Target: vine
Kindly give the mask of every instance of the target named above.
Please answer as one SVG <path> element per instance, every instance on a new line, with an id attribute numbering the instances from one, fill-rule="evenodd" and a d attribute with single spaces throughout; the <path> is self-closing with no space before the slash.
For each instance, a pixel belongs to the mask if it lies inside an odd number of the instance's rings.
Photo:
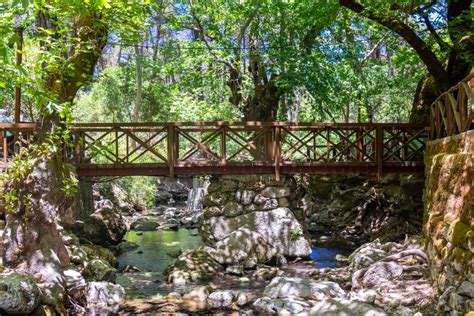
<path id="1" fill-rule="evenodd" d="M 46 136 L 43 142 L 30 145 L 28 149 L 22 148 L 9 164 L 8 169 L 0 175 L 0 194 L 7 213 L 12 214 L 22 215 L 26 222 L 33 216 L 32 201 L 34 197 L 32 192 L 34 181 L 31 177 L 34 172 L 41 162 L 53 163 L 56 171 L 60 177 L 61 185 L 60 190 L 64 193 L 65 198 L 72 197 L 78 192 L 78 180 L 75 175 L 73 166 L 64 162 L 62 153 L 67 147 L 69 142 L 70 136 L 67 130 L 57 126 L 51 133 Z"/>

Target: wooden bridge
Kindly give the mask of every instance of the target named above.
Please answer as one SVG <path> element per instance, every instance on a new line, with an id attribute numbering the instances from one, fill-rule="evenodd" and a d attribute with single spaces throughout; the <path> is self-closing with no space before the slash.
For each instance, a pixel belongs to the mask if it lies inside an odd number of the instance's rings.
<path id="1" fill-rule="evenodd" d="M 423 153 L 427 140 L 453 135 L 471 129 L 474 121 L 472 82 L 471 76 L 436 99 L 431 109 L 431 126 L 408 124 L 347 123 L 237 122 L 148 123 L 111 123 L 73 124 L 70 128 L 71 138 L 65 148 L 65 158 L 76 166 L 79 176 L 117 176 L 140 175 L 163 176 L 219 174 L 275 174 L 277 179 L 283 174 L 312 173 L 371 173 L 379 176 L 384 173 L 423 172 Z M 0 124 L 0 157 L 5 167 L 9 159 L 32 142 L 39 127 L 33 123 Z M 15 141 L 8 142 L 8 135 Z"/>

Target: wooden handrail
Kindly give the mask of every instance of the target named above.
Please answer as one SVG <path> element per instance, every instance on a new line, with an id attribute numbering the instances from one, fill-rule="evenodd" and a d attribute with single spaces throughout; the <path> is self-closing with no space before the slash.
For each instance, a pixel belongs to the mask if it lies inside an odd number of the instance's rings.
<path id="1" fill-rule="evenodd" d="M 432 104 L 430 110 L 430 139 L 432 140 L 454 135 L 465 132 L 473 128 L 474 122 L 474 73 L 472 73 L 457 84 L 439 96 Z"/>
<path id="2" fill-rule="evenodd" d="M 207 126 L 212 127 L 231 126 L 254 127 L 263 127 L 278 126 L 285 127 L 289 126 L 298 127 L 338 127 L 342 128 L 346 127 L 365 128 L 370 128 L 380 126 L 387 128 L 407 128 L 405 127 L 414 128 L 425 128 L 426 126 L 421 124 L 403 123 L 329 123 L 307 122 L 269 122 L 251 121 L 239 122 L 217 121 L 212 121 L 210 122 L 151 122 L 129 123 L 125 122 L 113 123 L 73 123 L 70 128 L 73 129 L 106 128 L 134 128 L 157 127 L 162 127 L 175 126 L 179 127 L 183 126 L 188 127 L 188 126 L 203 127 Z"/>

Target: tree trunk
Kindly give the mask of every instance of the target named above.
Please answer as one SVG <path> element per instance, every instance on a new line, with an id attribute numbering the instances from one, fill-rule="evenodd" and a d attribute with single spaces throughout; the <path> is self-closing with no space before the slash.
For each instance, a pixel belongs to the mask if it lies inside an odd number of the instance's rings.
<path id="1" fill-rule="evenodd" d="M 136 93 L 133 111 L 132 116 L 132 122 L 137 123 L 135 122 L 139 122 L 140 118 L 141 107 L 142 101 L 142 89 L 143 77 L 142 58 L 142 54 L 138 46 L 136 45 L 135 44 L 136 64 Z"/>
<path id="2" fill-rule="evenodd" d="M 60 220 L 65 210 L 71 205 L 72 197 L 63 190 L 66 182 L 74 177 L 74 168 L 63 160 L 61 138 L 65 125 L 58 112 L 48 112 L 43 108 L 41 123 L 41 132 L 37 136 L 37 143 L 39 150 L 31 150 L 24 158 L 30 169 L 23 177 L 13 176 L 5 184 L 3 193 L 15 196 L 13 203 L 7 210 L 5 232 L 2 238 L 4 264 L 10 268 L 31 274 L 44 281 L 39 285 L 42 290 L 44 302 L 53 306 L 58 313 L 64 313 L 64 295 L 65 289 L 63 268 L 69 264 L 69 257 L 62 238 L 62 231 Z M 60 104 L 72 101 L 79 88 L 91 78 L 95 66 L 107 41 L 107 31 L 99 16 L 93 15 L 76 16 L 72 22 L 74 42 L 79 38 L 79 44 L 71 49 L 67 63 L 69 67 L 63 67 L 54 73 L 50 73 L 44 90 L 50 92 L 56 102 Z M 54 32 L 58 31 L 49 20 L 47 9 L 38 13 L 38 25 L 44 29 Z M 51 139 L 55 143 L 56 151 L 51 144 Z M 83 47 L 84 43 L 88 43 L 88 48 Z"/>

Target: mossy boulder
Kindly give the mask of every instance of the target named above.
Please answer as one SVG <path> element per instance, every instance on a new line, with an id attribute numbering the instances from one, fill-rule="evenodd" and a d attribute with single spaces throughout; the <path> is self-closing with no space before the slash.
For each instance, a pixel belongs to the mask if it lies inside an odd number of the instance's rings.
<path id="1" fill-rule="evenodd" d="M 140 231 L 154 231 L 159 225 L 160 224 L 154 221 L 150 220 L 149 220 L 145 218 L 141 218 L 131 224 L 130 228 L 131 230 Z"/>
<path id="2" fill-rule="evenodd" d="M 200 248 L 192 251 L 187 251 L 180 255 L 174 264 L 166 268 L 165 273 L 168 277 L 168 281 L 176 285 L 185 285 L 188 281 L 209 280 L 214 276 L 216 272 L 223 270 L 223 267 L 218 263 L 203 249 Z"/>
<path id="3" fill-rule="evenodd" d="M 117 270 L 115 268 L 111 267 L 109 263 L 107 261 L 99 259 L 95 259 L 91 261 L 90 261 L 86 268 L 90 273 L 91 277 L 94 281 L 100 281 L 115 282 Z"/>
<path id="4" fill-rule="evenodd" d="M 31 276 L 14 272 L 14 273 L 0 274 L 0 310 L 5 313 L 10 314 L 28 314 L 32 312 L 40 302 L 40 292 L 33 277 Z"/>

